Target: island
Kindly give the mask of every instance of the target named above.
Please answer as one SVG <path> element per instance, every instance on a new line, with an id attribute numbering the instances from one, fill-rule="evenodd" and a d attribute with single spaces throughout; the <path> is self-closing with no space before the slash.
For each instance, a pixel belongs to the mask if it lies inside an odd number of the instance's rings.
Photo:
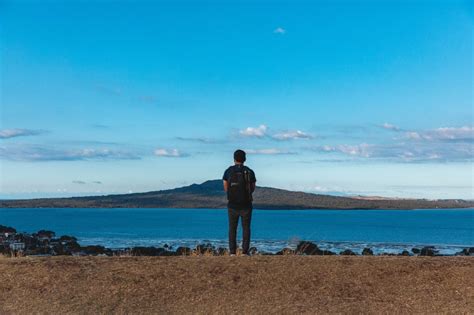
<path id="1" fill-rule="evenodd" d="M 194 208 L 221 209 L 227 206 L 226 196 L 223 189 L 221 180 L 211 180 L 201 183 L 172 189 L 139 193 L 117 194 L 94 196 L 59 198 L 18 199 L 14 200 L 0 200 L 0 208 Z M 412 199 L 354 196 L 349 197 L 317 194 L 266 187 L 257 187 L 254 193 L 254 208 L 265 210 L 276 210 L 281 209 L 290 210 L 313 209 L 333 209 L 337 210 L 352 209 L 427 209 L 474 208 L 474 200 L 452 199 Z"/>

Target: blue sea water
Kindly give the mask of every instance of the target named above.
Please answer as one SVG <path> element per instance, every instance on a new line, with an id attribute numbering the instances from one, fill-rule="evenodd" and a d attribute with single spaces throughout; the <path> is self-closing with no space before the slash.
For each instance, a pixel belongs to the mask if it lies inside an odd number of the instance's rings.
<path id="1" fill-rule="evenodd" d="M 405 249 L 409 250 L 413 247 L 433 245 L 444 254 L 452 254 L 466 247 L 474 247 L 474 209 L 398 210 L 262 210 L 254 209 L 252 220 L 252 245 L 263 251 L 275 252 L 285 247 L 295 247 L 299 240 L 309 240 L 317 242 L 320 247 L 336 251 L 351 249 L 359 253 L 364 247 L 371 247 L 375 253 L 386 252 L 398 253 Z M 154 209 L 132 208 L 26 208 L 17 209 L 0 208 L 0 224 L 15 227 L 18 231 L 31 233 L 43 229 L 53 230 L 59 235 L 69 235 L 76 236 L 82 245 L 98 244 L 113 248 L 123 248 L 133 246 L 162 246 L 166 244 L 176 247 L 183 245 L 192 247 L 200 243 L 209 242 L 217 246 L 227 247 L 227 210 L 211 209 Z M 239 238 L 241 233 L 239 226 Z"/>

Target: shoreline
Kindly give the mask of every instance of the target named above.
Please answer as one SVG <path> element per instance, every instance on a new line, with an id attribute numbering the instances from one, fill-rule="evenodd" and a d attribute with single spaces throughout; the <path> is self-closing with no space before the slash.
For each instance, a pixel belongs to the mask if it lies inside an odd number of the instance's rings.
<path id="1" fill-rule="evenodd" d="M 436 208 L 328 208 L 259 208 L 254 208 L 253 211 L 416 211 L 457 210 L 465 210 L 474 211 L 474 207 L 468 206 L 470 207 L 450 207 L 444 208 L 440 207 Z M 118 209 L 134 209 L 167 210 L 197 210 L 195 211 L 204 210 L 227 211 L 227 208 L 217 207 L 212 208 L 206 207 L 194 207 L 190 208 L 182 207 L 92 207 L 68 207 L 56 206 L 58 207 L 50 206 L 46 207 L 38 206 L 23 207 L 7 206 L 8 207 L 2 206 L 0 210 L 5 209 L 17 209 L 21 210 L 32 209 Z"/>
<path id="2" fill-rule="evenodd" d="M 320 249 L 327 250 L 338 253 L 344 250 L 348 249 L 360 256 L 364 248 L 369 248 L 374 251 L 374 255 L 400 254 L 405 250 L 411 252 L 412 249 L 433 248 L 439 251 L 439 256 L 453 256 L 465 249 L 474 248 L 474 243 L 465 245 L 461 244 L 411 243 L 364 242 L 348 241 L 324 241 L 307 239 L 309 240 L 300 240 L 317 244 Z M 215 248 L 224 247 L 228 245 L 227 240 L 198 240 L 188 241 L 172 240 L 168 239 L 144 243 L 137 243 L 126 246 L 113 246 L 109 245 L 110 241 L 108 242 L 97 244 L 79 239 L 78 242 L 83 246 L 89 246 L 98 245 L 103 246 L 112 250 L 126 250 L 135 247 L 153 247 L 157 248 L 168 247 L 172 248 L 185 247 L 194 248 L 199 245 L 210 244 Z M 281 250 L 286 249 L 296 250 L 298 243 L 288 244 L 289 242 L 282 240 L 251 240 L 251 247 L 257 248 L 260 253 L 275 254 Z M 262 245 L 262 243 L 282 244 L 280 246 L 276 245 Z M 239 239 L 237 244 L 241 244 L 241 239 Z"/>
<path id="3" fill-rule="evenodd" d="M 229 255 L 227 242 L 222 240 L 217 241 L 205 240 L 192 244 L 186 244 L 185 238 L 177 244 L 161 242 L 161 246 L 156 246 L 159 241 L 153 242 L 151 246 L 135 245 L 110 247 L 94 244 L 80 243 L 76 237 L 68 235 L 56 236 L 55 231 L 43 230 L 32 233 L 19 232 L 13 227 L 0 225 L 0 255 L 9 257 L 28 256 L 96 256 L 100 255 L 111 256 L 178 256 L 201 255 L 222 256 Z M 255 245 L 260 243 L 255 240 L 251 243 L 250 255 L 349 255 L 354 256 L 360 255 L 369 256 L 474 256 L 474 246 L 464 245 L 452 246 L 452 247 L 437 245 L 393 244 L 382 242 L 333 242 L 296 239 L 290 242 L 275 242 L 270 245 Z"/>

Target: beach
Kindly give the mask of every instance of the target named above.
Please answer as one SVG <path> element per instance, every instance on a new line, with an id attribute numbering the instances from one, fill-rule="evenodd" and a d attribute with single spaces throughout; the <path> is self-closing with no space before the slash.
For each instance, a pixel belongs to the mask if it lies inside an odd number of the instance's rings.
<path id="1" fill-rule="evenodd" d="M 474 313 L 474 259 L 470 257 L 337 256 L 270 256 L 258 255 L 250 257 L 236 256 L 118 257 L 44 257 L 0 258 L 0 314 L 56 313 L 67 314 L 105 313 L 170 314 L 244 313 L 249 314 L 278 313 L 294 314 L 335 313 Z"/>

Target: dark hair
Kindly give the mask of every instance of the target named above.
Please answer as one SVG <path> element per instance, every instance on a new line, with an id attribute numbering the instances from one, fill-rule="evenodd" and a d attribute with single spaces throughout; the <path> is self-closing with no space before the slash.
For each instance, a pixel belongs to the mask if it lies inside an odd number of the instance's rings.
<path id="1" fill-rule="evenodd" d="M 234 152 L 234 160 L 240 163 L 244 163 L 246 160 L 246 153 L 242 150 L 239 149 Z"/>

